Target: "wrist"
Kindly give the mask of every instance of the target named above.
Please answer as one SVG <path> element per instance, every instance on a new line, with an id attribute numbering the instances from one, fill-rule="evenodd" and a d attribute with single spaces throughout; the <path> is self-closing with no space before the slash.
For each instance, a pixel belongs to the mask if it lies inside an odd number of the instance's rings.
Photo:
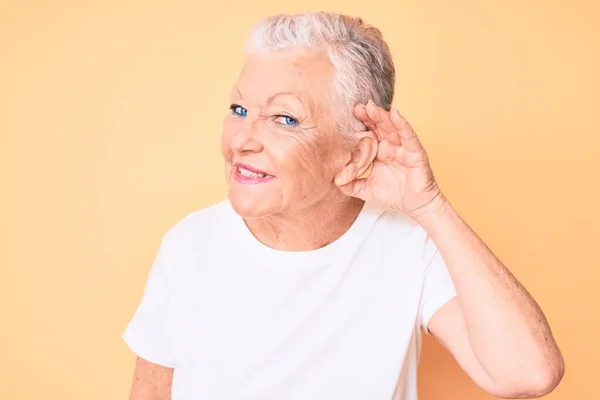
<path id="1" fill-rule="evenodd" d="M 415 221 L 425 228 L 431 227 L 434 223 L 442 218 L 447 217 L 453 210 L 451 205 L 447 198 L 440 192 L 426 205 L 415 210 L 409 214 Z"/>

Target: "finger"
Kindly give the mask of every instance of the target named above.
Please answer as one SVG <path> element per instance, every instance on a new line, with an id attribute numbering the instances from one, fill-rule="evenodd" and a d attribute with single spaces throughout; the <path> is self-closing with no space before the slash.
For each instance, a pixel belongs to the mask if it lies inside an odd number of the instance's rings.
<path id="1" fill-rule="evenodd" d="M 376 125 L 370 118 L 367 114 L 365 105 L 363 104 L 357 104 L 354 110 L 354 114 L 358 120 L 359 120 L 364 124 L 367 129 L 373 131 L 374 133 L 376 129 Z"/>
<path id="2" fill-rule="evenodd" d="M 366 112 L 372 121 L 376 123 L 377 133 L 381 139 L 385 140 L 393 144 L 397 145 L 401 144 L 400 136 L 390 117 L 390 113 L 379 107 L 372 101 L 370 100 L 366 106 Z"/>
<path id="3" fill-rule="evenodd" d="M 358 119 L 363 120 L 367 118 L 368 117 L 366 113 L 365 104 L 358 103 L 360 104 L 356 104 L 354 108 L 354 114 Z"/>
<path id="4" fill-rule="evenodd" d="M 391 114 L 391 120 L 400 137 L 402 146 L 409 152 L 415 152 L 422 151 L 423 148 L 415 132 L 408 122 L 401 116 L 397 108 L 393 107 Z"/>

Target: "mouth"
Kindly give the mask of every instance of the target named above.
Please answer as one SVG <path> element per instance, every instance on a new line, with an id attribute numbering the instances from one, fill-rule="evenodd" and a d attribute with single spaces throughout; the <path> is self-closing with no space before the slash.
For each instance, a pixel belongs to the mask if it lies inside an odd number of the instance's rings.
<path id="1" fill-rule="evenodd" d="M 265 172 L 244 164 L 234 164 L 234 176 L 236 180 L 241 183 L 251 184 L 262 183 L 270 180 L 274 178 L 274 176 L 270 175 Z"/>

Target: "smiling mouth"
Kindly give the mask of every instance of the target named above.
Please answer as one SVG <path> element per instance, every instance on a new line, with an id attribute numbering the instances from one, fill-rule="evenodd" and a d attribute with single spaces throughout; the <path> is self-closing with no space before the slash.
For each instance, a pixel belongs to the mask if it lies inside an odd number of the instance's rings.
<path id="1" fill-rule="evenodd" d="M 241 166 L 238 166 L 237 169 L 240 174 L 245 177 L 252 178 L 264 178 L 270 175 L 264 173 L 250 170 Z"/>
<path id="2" fill-rule="evenodd" d="M 254 184 L 263 183 L 271 180 L 275 178 L 274 176 L 252 167 L 248 165 L 240 164 L 234 164 L 234 178 L 237 182 L 245 184 Z"/>

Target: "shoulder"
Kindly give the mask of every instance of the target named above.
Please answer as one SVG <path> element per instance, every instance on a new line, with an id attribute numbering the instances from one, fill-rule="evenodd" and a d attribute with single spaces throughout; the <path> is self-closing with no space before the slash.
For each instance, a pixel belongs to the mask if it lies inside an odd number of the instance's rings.
<path id="1" fill-rule="evenodd" d="M 398 211 L 386 209 L 381 211 L 380 215 L 375 224 L 372 234 L 376 236 L 377 240 L 384 242 L 386 247 L 393 248 L 404 257 L 408 257 L 412 259 L 417 259 L 425 265 L 427 265 L 435 255 L 437 249 L 433 241 L 424 228 L 408 215 Z"/>
<path id="2" fill-rule="evenodd" d="M 385 234 L 390 236 L 394 239 L 400 239 L 403 241 L 423 240 L 426 233 L 423 228 L 412 218 L 406 214 L 398 211 L 370 206 L 378 216 L 375 225 L 374 234 Z"/>

